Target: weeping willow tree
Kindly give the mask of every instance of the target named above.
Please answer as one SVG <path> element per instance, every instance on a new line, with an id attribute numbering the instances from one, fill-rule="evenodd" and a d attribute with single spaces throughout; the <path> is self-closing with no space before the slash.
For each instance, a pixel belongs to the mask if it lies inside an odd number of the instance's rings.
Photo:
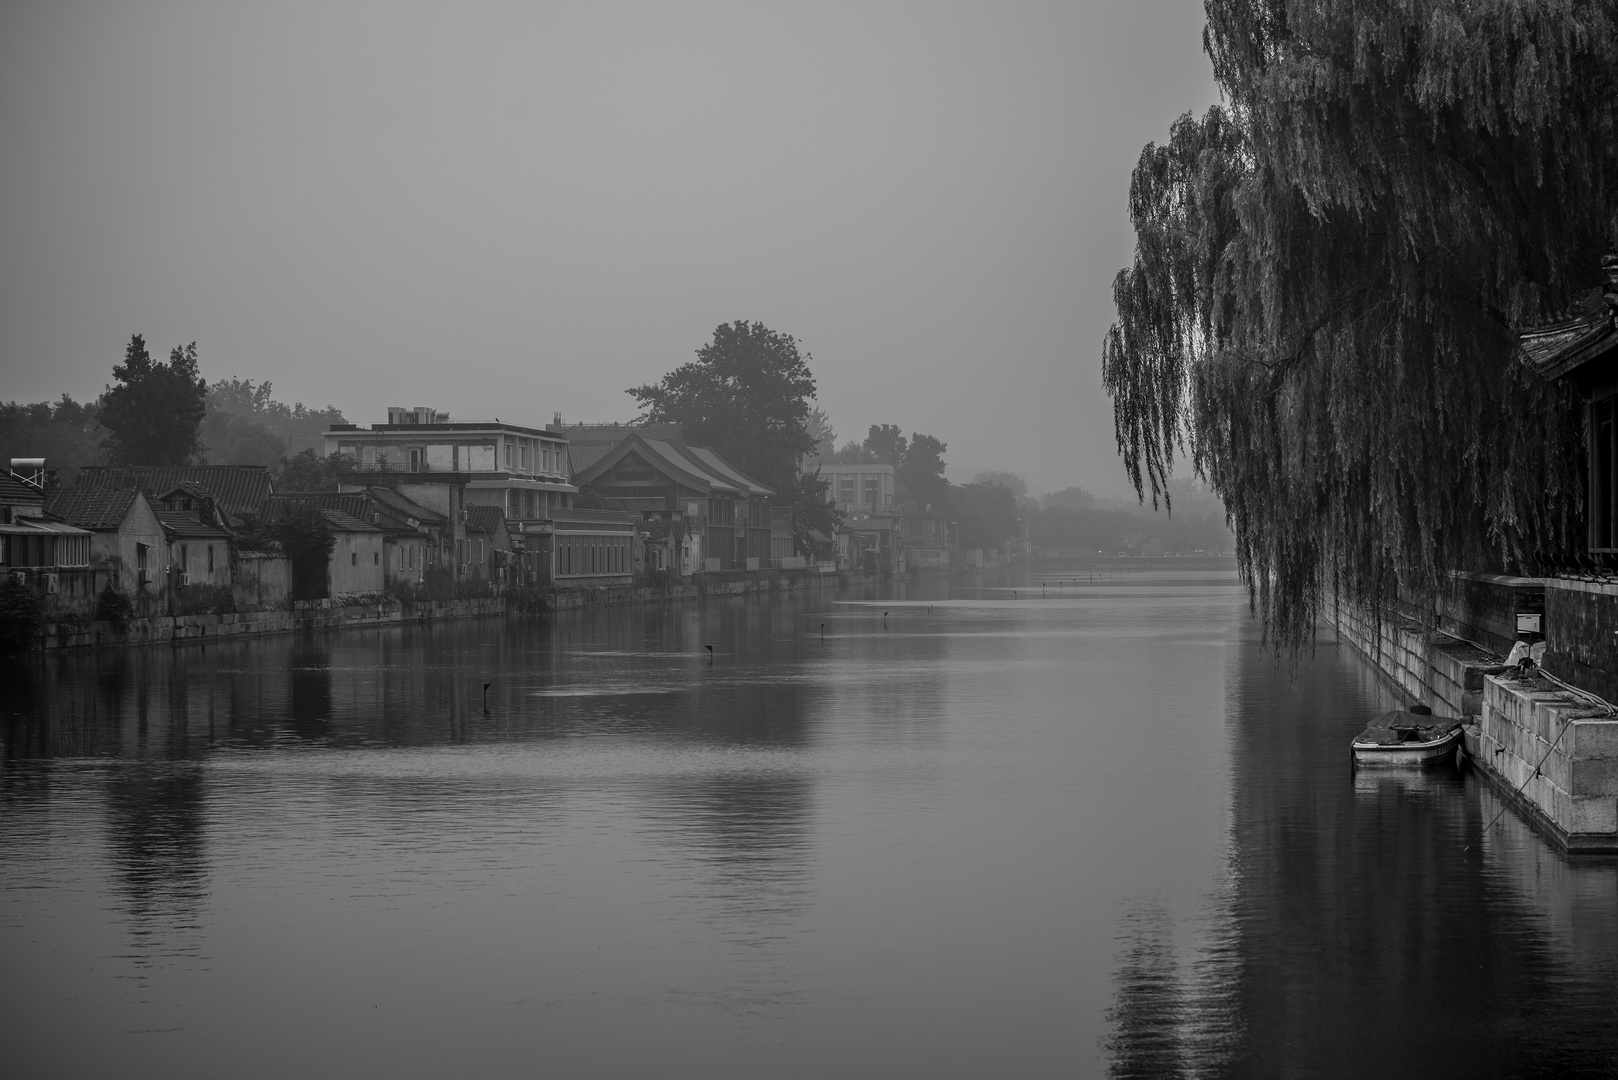
<path id="1" fill-rule="evenodd" d="M 1103 343 L 1104 382 L 1113 399 L 1118 445 L 1137 493 L 1158 502 L 1181 457 L 1223 498 L 1252 600 L 1276 642 L 1297 647 L 1309 641 L 1324 598 L 1335 594 L 1382 611 L 1391 599 L 1432 597 L 1450 568 L 1519 569 L 1568 556 L 1583 537 L 1582 416 L 1566 388 L 1538 381 L 1513 360 L 1517 332 L 1599 282 L 1599 258 L 1618 238 L 1618 4 L 1588 0 L 1314 0 L 1208 0 L 1204 41 L 1226 104 L 1175 123 L 1165 146 L 1147 145 L 1133 175 L 1129 205 L 1138 240 L 1133 264 L 1113 284 L 1118 317 Z"/>

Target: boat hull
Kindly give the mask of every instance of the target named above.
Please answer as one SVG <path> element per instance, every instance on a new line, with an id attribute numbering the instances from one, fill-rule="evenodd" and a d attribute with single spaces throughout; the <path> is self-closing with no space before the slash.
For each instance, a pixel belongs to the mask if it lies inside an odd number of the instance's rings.
<path id="1" fill-rule="evenodd" d="M 1457 727 L 1438 739 L 1420 742 L 1376 743 L 1355 741 L 1352 746 L 1355 764 L 1360 767 L 1420 768 L 1440 765 L 1452 760 L 1462 736 L 1461 729 Z"/>

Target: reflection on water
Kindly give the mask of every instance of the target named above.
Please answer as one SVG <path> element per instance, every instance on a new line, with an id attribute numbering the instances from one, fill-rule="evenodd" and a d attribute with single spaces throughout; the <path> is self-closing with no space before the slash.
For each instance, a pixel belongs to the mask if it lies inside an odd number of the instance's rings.
<path id="1" fill-rule="evenodd" d="M 1327 641 L 1291 680 L 1263 651 L 1227 564 L 1123 559 L 1060 574 L 900 584 L 889 591 L 729 600 L 30 660 L 6 669 L 0 725 L 0 1033 L 27 1075 L 768 1075 L 1570 1075 L 1618 1072 L 1618 865 L 1562 860 L 1510 813 L 1463 859 L 1499 806 L 1486 787 L 1453 772 L 1353 774 L 1346 740 L 1387 703 L 1374 678 Z"/>
<path id="2" fill-rule="evenodd" d="M 1226 717 L 1233 743 L 1228 887 L 1209 892 L 1204 911 L 1183 917 L 1193 941 L 1176 943 L 1163 915 L 1145 904 L 1126 914 L 1111 1027 L 1111 1073 L 1116 1076 L 1448 1075 L 1563 1076 L 1618 1074 L 1618 867 L 1606 860 L 1568 862 L 1510 813 L 1485 838 L 1482 855 L 1461 853 L 1500 808 L 1494 794 L 1477 776 L 1452 769 L 1351 772 L 1346 738 L 1386 702 L 1364 668 L 1329 645 L 1291 681 L 1266 660 L 1249 636 L 1233 657 Z M 1199 1023 L 1209 1010 L 1224 1009 L 1235 1023 Z"/>

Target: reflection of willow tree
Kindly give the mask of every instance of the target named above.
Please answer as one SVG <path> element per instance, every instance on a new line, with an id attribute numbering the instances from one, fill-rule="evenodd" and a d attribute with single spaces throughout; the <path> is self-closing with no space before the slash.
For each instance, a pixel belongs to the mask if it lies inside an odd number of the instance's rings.
<path id="1" fill-rule="evenodd" d="M 1452 770 L 1366 771 L 1349 778 L 1342 736 L 1376 712 L 1379 689 L 1356 663 L 1303 662 L 1292 678 L 1252 641 L 1246 641 L 1228 660 L 1226 707 L 1233 755 L 1230 777 L 1230 882 L 1210 899 L 1211 918 L 1180 991 L 1193 1024 L 1177 1033 L 1190 1073 L 1243 1076 L 1342 1075 L 1607 1075 L 1618 1051 L 1618 1034 L 1611 1023 L 1611 972 L 1580 956 L 1573 968 L 1558 967 L 1547 946 L 1541 896 L 1530 904 L 1502 889 L 1502 866 L 1484 858 L 1462 858 L 1459 851 L 1484 828 L 1477 789 Z M 1138 1011 L 1131 1030 L 1149 1026 L 1155 1005 L 1173 998 L 1150 994 L 1153 967 L 1145 959 L 1125 966 L 1119 997 Z M 1611 941 L 1610 898 L 1600 913 L 1600 935 Z M 1151 957 L 1150 920 L 1143 920 L 1141 952 Z M 1535 854 L 1548 867 L 1561 862 L 1541 844 Z M 1578 887 L 1558 870 L 1562 890 Z"/>
<path id="2" fill-rule="evenodd" d="M 1379 605 L 1395 594 L 1435 593 L 1450 568 L 1524 568 L 1567 554 L 1580 534 L 1580 416 L 1564 388 L 1532 378 L 1512 358 L 1517 329 L 1599 285 L 1599 257 L 1617 238 L 1618 8 L 1609 2 L 1392 4 L 1359 0 L 1307 5 L 1271 0 L 1208 0 L 1205 40 L 1226 104 L 1175 123 L 1166 146 L 1147 146 L 1133 175 L 1129 204 L 1137 238 L 1135 261 L 1114 283 L 1118 320 L 1104 341 L 1103 378 L 1114 403 L 1118 443 L 1137 491 L 1164 494 L 1181 451 L 1224 501 L 1236 535 L 1238 564 L 1269 627 L 1291 644 L 1308 639 L 1327 590 Z"/>
<path id="3" fill-rule="evenodd" d="M 1104 1045 L 1110 1056 L 1109 1075 L 1120 1078 L 1152 1078 L 1223 1074 L 1238 1040 L 1241 1020 L 1232 1008 L 1231 995 L 1235 982 L 1231 966 L 1234 956 L 1227 927 L 1213 927 L 1217 939 L 1206 944 L 1190 965 L 1182 966 L 1175 945 L 1172 920 L 1163 909 L 1144 904 L 1126 915 L 1121 936 L 1125 943 L 1115 976 L 1115 996 L 1107 1017 L 1110 1030 Z"/>
<path id="4" fill-rule="evenodd" d="M 1109 1075 L 1120 1078 L 1178 1077 L 1186 1075 L 1184 1055 L 1177 1029 L 1183 1019 L 1185 999 L 1168 916 L 1160 910 L 1145 907 L 1130 914 L 1125 934 L 1127 943 L 1116 976 L 1115 1002 L 1108 1013 L 1110 1031 L 1106 1044 L 1111 1056 Z"/>
<path id="5" fill-rule="evenodd" d="M 158 765 L 132 764 L 121 767 L 108 785 L 109 839 L 118 879 L 117 889 L 133 922 L 132 932 L 149 961 L 154 954 L 175 955 L 192 951 L 194 947 L 177 940 L 178 935 L 195 929 L 206 886 L 204 808 L 205 788 L 201 769 L 189 762 Z"/>

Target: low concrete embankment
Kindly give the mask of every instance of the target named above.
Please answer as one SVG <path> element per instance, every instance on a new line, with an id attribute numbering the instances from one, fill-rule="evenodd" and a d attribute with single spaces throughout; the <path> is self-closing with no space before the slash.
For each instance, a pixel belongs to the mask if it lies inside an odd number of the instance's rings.
<path id="1" fill-rule="evenodd" d="M 1424 628 L 1394 613 L 1379 622 L 1362 610 L 1345 607 L 1334 613 L 1338 635 L 1411 702 L 1425 704 L 1441 715 L 1461 717 L 1467 724 L 1464 752 L 1472 765 L 1548 839 L 1569 853 L 1618 852 L 1618 718 L 1541 675 L 1518 676 L 1502 665 L 1499 655 Z M 1547 658 L 1556 656 L 1558 647 L 1548 641 Z M 1572 645 L 1561 641 L 1562 652 Z"/>

